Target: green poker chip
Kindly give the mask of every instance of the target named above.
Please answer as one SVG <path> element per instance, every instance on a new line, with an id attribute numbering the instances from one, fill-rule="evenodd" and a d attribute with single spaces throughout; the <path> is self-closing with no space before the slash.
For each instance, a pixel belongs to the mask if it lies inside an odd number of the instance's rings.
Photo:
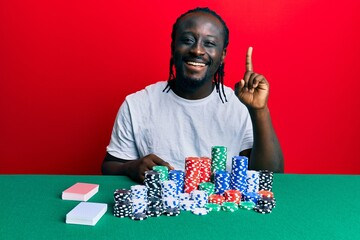
<path id="1" fill-rule="evenodd" d="M 239 209 L 238 204 L 237 204 L 233 202 L 224 202 L 221 207 L 221 208 L 223 211 L 234 212 L 238 210 Z"/>
<path id="2" fill-rule="evenodd" d="M 254 208 L 256 204 L 250 201 L 244 201 L 240 203 L 239 206 L 241 209 L 250 210 L 254 209 Z"/>
<path id="3" fill-rule="evenodd" d="M 216 212 L 220 211 L 221 210 L 221 206 L 219 204 L 213 203 L 207 203 L 205 206 L 205 208 L 211 211 Z"/>

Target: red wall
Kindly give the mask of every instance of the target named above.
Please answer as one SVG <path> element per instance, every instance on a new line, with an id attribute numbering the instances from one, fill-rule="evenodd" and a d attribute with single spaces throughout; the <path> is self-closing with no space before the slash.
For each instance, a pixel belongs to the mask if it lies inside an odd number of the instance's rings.
<path id="1" fill-rule="evenodd" d="M 243 77 L 246 48 L 250 45 L 254 47 L 253 58 L 255 71 L 265 75 L 271 84 L 270 106 L 274 124 L 283 148 L 287 173 L 339 173 L 360 174 L 360 160 L 357 141 L 360 131 L 359 99 L 360 37 L 360 2 L 356 0 L 333 1 L 329 0 L 308 0 L 286 1 L 280 0 L 238 1 L 234 0 L 208 1 L 90 1 L 0 0 L 0 173 L 100 174 L 100 168 L 117 110 L 126 95 L 156 81 L 167 79 L 170 50 L 170 34 L 172 25 L 178 15 L 195 6 L 209 6 L 223 16 L 230 29 L 230 44 L 226 61 L 226 84 L 232 86 Z"/>

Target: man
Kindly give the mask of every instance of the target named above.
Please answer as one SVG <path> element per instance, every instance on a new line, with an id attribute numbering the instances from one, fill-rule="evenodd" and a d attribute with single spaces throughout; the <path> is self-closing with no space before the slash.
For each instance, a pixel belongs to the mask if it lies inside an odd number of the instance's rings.
<path id="1" fill-rule="evenodd" d="M 237 155 L 247 156 L 249 160 L 249 168 L 257 170 L 264 169 L 277 172 L 283 172 L 283 155 L 273 127 L 267 103 L 269 92 L 269 85 L 264 76 L 253 72 L 251 47 L 246 54 L 246 70 L 243 78 L 235 87 L 235 92 L 223 85 L 224 69 L 224 62 L 228 45 L 229 31 L 224 21 L 214 12 L 207 8 L 197 8 L 187 12 L 179 17 L 173 26 L 172 37 L 169 81 L 165 82 L 158 82 L 147 87 L 143 90 L 128 96 L 120 108 L 113 129 L 111 139 L 102 167 L 103 174 L 115 174 L 126 175 L 135 181 L 142 182 L 144 178 L 144 172 L 156 165 L 163 165 L 171 169 L 184 169 L 184 159 L 188 156 L 210 156 L 212 146 L 220 145 L 228 147 L 228 156 L 227 169 L 231 168 L 231 157 Z"/>

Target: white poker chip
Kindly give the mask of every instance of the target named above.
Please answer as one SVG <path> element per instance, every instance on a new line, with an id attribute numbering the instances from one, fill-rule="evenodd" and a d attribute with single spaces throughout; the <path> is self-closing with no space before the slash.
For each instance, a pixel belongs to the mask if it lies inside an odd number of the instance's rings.
<path id="1" fill-rule="evenodd" d="M 205 208 L 194 208 L 196 209 L 192 210 L 192 213 L 196 215 L 207 215 L 209 212 L 209 210 Z"/>

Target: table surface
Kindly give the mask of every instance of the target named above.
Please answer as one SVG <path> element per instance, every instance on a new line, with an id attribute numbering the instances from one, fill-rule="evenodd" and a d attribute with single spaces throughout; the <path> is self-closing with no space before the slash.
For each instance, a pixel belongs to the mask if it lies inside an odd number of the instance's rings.
<path id="1" fill-rule="evenodd" d="M 2 192 L 0 196 L 0 239 L 147 239 L 187 239 L 191 240 L 202 239 L 266 239 L 337 239 L 360 239 L 360 193 L 359 188 L 360 176 L 350 175 L 313 175 L 275 174 L 274 179 L 273 190 L 278 204 L 271 214 L 260 214 L 253 211 L 241 210 L 233 213 L 229 212 L 212 212 L 205 216 L 198 216 L 191 213 L 182 211 L 178 217 L 171 217 L 163 216 L 142 221 L 134 221 L 129 218 L 117 218 L 112 215 L 113 199 L 113 191 L 118 188 L 128 188 L 135 183 L 123 176 L 28 175 L 0 175 L 0 188 Z M 61 200 L 62 191 L 77 182 L 96 183 L 100 185 L 99 192 L 92 197 L 88 202 L 100 202 L 108 204 L 108 210 L 95 226 L 65 224 L 65 215 L 80 202 L 75 201 Z"/>

